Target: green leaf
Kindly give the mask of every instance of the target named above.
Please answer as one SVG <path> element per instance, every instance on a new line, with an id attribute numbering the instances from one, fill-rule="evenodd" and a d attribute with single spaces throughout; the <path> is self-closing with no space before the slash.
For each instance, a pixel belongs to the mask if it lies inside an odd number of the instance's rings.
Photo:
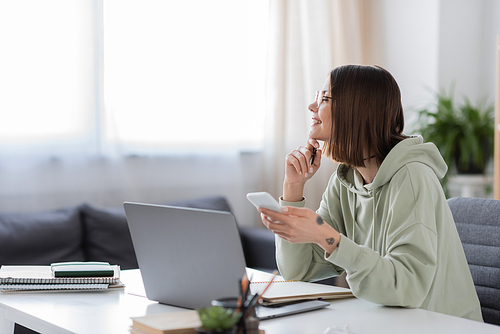
<path id="1" fill-rule="evenodd" d="M 226 309 L 220 306 L 212 306 L 209 307 L 197 309 L 201 322 L 204 328 L 208 331 L 224 331 L 233 328 L 240 318 L 240 314 L 238 314 L 232 310 Z"/>

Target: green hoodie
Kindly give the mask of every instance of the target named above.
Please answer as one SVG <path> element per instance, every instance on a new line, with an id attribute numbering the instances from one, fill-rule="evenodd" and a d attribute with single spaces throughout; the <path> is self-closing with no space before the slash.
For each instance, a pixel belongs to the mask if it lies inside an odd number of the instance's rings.
<path id="1" fill-rule="evenodd" d="M 470 272 L 452 215 L 438 179 L 445 175 L 447 166 L 433 143 L 423 143 L 422 137 L 418 136 L 403 140 L 393 148 L 383 161 L 372 183 L 364 186 L 360 173 L 348 166 L 341 164 L 330 180 L 317 213 L 342 235 L 339 247 L 329 256 L 317 244 L 293 244 L 276 236 L 276 258 L 281 275 L 286 279 L 310 281 L 339 275 L 346 269 L 348 282 L 355 296 L 381 305 L 420 308 L 483 322 L 479 302 Z M 280 202 L 285 206 L 304 206 L 305 202 Z"/>

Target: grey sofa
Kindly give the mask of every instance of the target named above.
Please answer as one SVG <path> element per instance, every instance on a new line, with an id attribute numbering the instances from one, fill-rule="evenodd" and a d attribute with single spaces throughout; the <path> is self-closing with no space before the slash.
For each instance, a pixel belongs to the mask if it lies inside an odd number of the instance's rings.
<path id="1" fill-rule="evenodd" d="M 120 265 L 122 269 L 134 269 L 138 266 L 123 207 L 109 208 L 103 208 L 87 204 L 83 204 L 73 207 L 54 211 L 35 213 L 0 213 L 0 265 L 47 265 L 53 262 L 70 261 L 103 261 Z M 249 227 L 239 227 L 243 249 L 248 267 L 269 271 L 276 269 L 274 241 L 273 233 L 263 228 Z M 224 211 L 232 211 L 225 197 L 213 196 L 190 200 L 164 203 L 170 205 Z M 15 333 L 34 333 L 16 325 Z"/>

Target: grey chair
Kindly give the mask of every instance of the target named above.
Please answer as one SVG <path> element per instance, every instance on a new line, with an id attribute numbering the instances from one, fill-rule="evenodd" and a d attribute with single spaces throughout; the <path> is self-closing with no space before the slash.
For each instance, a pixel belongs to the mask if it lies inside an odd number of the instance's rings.
<path id="1" fill-rule="evenodd" d="M 470 269 L 475 286 L 480 301 L 484 322 L 493 324 L 500 325 L 500 201 L 491 199 L 471 198 L 460 197 L 448 199 L 448 203 L 452 212 Z"/>

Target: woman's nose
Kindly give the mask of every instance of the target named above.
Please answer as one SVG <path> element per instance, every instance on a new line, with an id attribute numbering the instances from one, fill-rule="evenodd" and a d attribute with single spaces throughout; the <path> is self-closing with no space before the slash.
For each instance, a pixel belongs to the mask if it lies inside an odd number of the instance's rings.
<path id="1" fill-rule="evenodd" d="M 317 112 L 317 110 L 318 110 L 316 101 L 312 102 L 310 105 L 309 103 L 308 109 L 312 112 Z"/>

